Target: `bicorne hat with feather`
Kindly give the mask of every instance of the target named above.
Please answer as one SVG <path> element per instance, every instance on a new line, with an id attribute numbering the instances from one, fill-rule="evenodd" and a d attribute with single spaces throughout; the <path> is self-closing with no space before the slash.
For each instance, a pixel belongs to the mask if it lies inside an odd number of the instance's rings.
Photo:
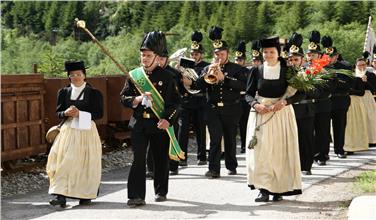
<path id="1" fill-rule="evenodd" d="M 222 35 L 223 29 L 219 27 L 215 26 L 209 30 L 209 37 L 213 42 L 214 52 L 217 52 L 223 50 L 228 50 L 228 46 L 227 42 L 222 40 Z"/>
<path id="2" fill-rule="evenodd" d="M 191 42 L 192 40 L 191 47 L 191 52 L 195 51 L 196 52 L 203 53 L 204 51 L 203 46 L 199 43 L 202 41 L 203 37 L 202 33 L 198 31 L 194 31 L 191 36 Z"/>

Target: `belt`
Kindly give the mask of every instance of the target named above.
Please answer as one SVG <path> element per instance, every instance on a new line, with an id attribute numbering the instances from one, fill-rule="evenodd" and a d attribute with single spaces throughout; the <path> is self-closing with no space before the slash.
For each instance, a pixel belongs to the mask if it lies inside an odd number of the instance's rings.
<path id="1" fill-rule="evenodd" d="M 225 102 L 227 103 L 223 102 L 218 102 L 213 104 L 212 102 L 211 105 L 213 107 L 222 107 L 231 105 L 238 104 L 239 102 L 239 100 L 234 101 L 236 102 Z"/>
<path id="2" fill-rule="evenodd" d="M 350 94 L 348 93 L 334 93 L 331 95 L 335 97 L 342 96 L 346 96 Z"/>
<path id="3" fill-rule="evenodd" d="M 152 119 L 157 118 L 154 114 L 148 113 L 144 111 L 142 115 L 143 118 L 146 119 Z"/>
<path id="4" fill-rule="evenodd" d="M 295 104 L 309 104 L 317 102 L 315 99 L 307 99 L 309 100 L 304 100 L 294 103 Z"/>

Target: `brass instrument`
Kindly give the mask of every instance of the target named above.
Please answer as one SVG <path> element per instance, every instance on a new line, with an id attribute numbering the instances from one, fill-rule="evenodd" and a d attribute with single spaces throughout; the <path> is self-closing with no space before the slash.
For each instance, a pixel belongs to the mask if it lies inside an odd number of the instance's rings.
<path id="1" fill-rule="evenodd" d="M 221 70 L 220 63 L 218 62 L 212 63 L 209 67 L 208 71 L 204 77 L 205 82 L 209 84 L 215 84 L 219 83 L 219 79 L 218 75 Z"/>
<path id="2" fill-rule="evenodd" d="M 193 69 L 194 65 L 194 61 L 193 59 L 189 59 L 185 57 L 184 58 L 184 54 L 187 49 L 188 48 L 183 48 L 178 50 L 169 57 L 169 61 L 176 62 L 177 62 L 178 65 L 175 67 L 180 71 L 183 76 L 193 81 L 196 81 L 199 77 L 195 70 Z M 189 88 L 190 87 L 184 85 L 185 89 L 191 94 L 196 94 L 200 92 L 200 90 L 193 90 Z"/>

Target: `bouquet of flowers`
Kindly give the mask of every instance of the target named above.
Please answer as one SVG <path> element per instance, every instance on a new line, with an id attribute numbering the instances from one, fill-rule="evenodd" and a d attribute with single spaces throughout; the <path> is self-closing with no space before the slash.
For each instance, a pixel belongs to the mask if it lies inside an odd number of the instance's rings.
<path id="1" fill-rule="evenodd" d="M 321 59 L 313 59 L 311 65 L 306 68 L 291 68 L 288 72 L 288 80 L 289 86 L 294 88 L 297 90 L 306 92 L 315 89 L 316 86 L 324 85 L 327 80 L 334 78 L 337 73 L 344 74 L 344 75 L 352 77 L 352 74 L 350 70 L 338 69 L 331 69 L 325 68 L 330 62 L 330 57 L 327 55 L 323 55 Z"/>

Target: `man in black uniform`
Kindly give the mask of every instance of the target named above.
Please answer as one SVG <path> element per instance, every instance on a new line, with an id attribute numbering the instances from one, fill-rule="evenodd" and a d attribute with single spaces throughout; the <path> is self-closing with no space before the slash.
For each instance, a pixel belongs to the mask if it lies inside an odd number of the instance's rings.
<path id="1" fill-rule="evenodd" d="M 132 81 L 127 80 L 121 93 L 121 102 L 124 106 L 132 108 L 134 112 L 130 121 L 130 126 L 132 130 L 131 138 L 134 158 L 130 171 L 128 179 L 128 200 L 127 205 L 133 207 L 145 204 L 146 178 L 146 168 L 145 164 L 147 147 L 150 143 L 150 149 L 153 154 L 154 164 L 154 179 L 155 201 L 160 202 L 166 200 L 166 196 L 168 192 L 169 164 L 169 144 L 170 140 L 166 130 L 176 120 L 179 98 L 175 83 L 171 75 L 157 65 L 166 50 L 166 39 L 163 33 L 154 31 L 147 34 L 144 38 L 140 48 L 141 62 L 145 73 L 155 88 L 160 94 L 164 100 L 164 112 L 160 119 L 156 116 L 147 103 L 153 101 L 149 92 L 141 93 L 137 90 L 135 85 Z"/>
<path id="2" fill-rule="evenodd" d="M 189 136 L 190 122 L 192 122 L 193 128 L 196 136 L 197 144 L 197 155 L 198 165 L 205 165 L 207 160 L 205 142 L 206 138 L 205 127 L 205 115 L 206 99 L 204 90 L 191 92 L 184 89 L 185 90 L 181 93 L 182 97 L 182 107 L 178 121 L 179 126 L 178 137 L 179 143 L 183 151 L 186 152 L 186 160 L 180 162 L 180 166 L 187 166 L 187 162 L 188 144 Z M 202 45 L 199 43 L 203 40 L 202 32 L 194 31 L 191 36 L 191 44 L 190 55 L 194 60 L 195 64 L 193 68 L 198 75 L 201 74 L 203 68 L 210 64 L 202 60 L 202 58 L 204 51 Z"/>
<path id="3" fill-rule="evenodd" d="M 317 96 L 315 97 L 314 110 L 315 108 L 314 117 L 314 145 L 313 152 L 314 160 L 317 164 L 321 166 L 326 165 L 326 161 L 329 159 L 330 139 L 330 122 L 331 102 L 330 100 L 331 92 L 334 88 L 335 84 L 333 84 L 333 81 L 329 81 L 324 85 L 316 88 L 315 92 Z M 308 66 L 312 64 L 312 60 L 321 58 L 320 45 L 320 41 L 321 39 L 320 32 L 314 30 L 309 33 L 309 42 L 308 49 L 306 53 L 306 58 L 307 62 L 304 66 Z"/>
<path id="4" fill-rule="evenodd" d="M 299 152 L 300 158 L 300 162 L 302 174 L 307 175 L 312 175 L 311 170 L 312 165 L 313 161 L 314 137 L 314 114 L 315 116 L 314 106 L 315 100 L 314 91 L 310 91 L 305 93 L 305 99 L 302 100 L 293 104 L 298 130 Z M 289 61 L 291 65 L 299 69 L 303 68 L 304 62 L 304 53 L 301 47 L 303 40 L 302 34 L 293 33 L 289 40 Z"/>
<path id="5" fill-rule="evenodd" d="M 240 118 L 239 124 L 239 128 L 241 141 L 241 153 L 245 153 L 246 149 L 246 138 L 247 126 L 249 114 L 251 107 L 245 100 L 245 90 L 240 92 L 241 98 L 242 114 Z M 235 63 L 243 67 L 243 71 L 242 74 L 244 75 L 243 79 L 248 79 L 248 77 L 250 73 L 249 69 L 246 66 L 246 45 L 244 41 L 240 41 L 235 52 Z M 244 83 L 247 84 L 246 80 Z"/>
<path id="6" fill-rule="evenodd" d="M 349 91 L 350 91 L 353 79 L 343 74 L 337 73 L 336 76 L 337 80 L 336 87 L 332 94 L 331 99 L 331 116 L 333 128 L 333 133 L 334 151 L 338 158 L 347 158 L 343 148 L 344 144 L 346 123 L 347 119 L 347 112 L 350 105 L 350 100 Z M 344 63 L 337 60 L 339 55 L 336 48 L 332 46 L 333 44 L 332 40 L 330 36 L 324 36 L 321 41 L 322 44 L 325 48 L 325 53 L 331 57 L 330 65 L 327 67 L 336 70 L 352 70 L 351 66 L 345 65 Z"/>
<path id="7" fill-rule="evenodd" d="M 252 41 L 252 67 L 256 67 L 263 64 L 263 59 L 262 55 L 260 51 L 261 50 L 259 40 L 256 40 Z"/>
<path id="8" fill-rule="evenodd" d="M 242 67 L 229 61 L 229 57 L 228 46 L 226 42 L 221 40 L 223 29 L 218 27 L 212 27 L 209 33 L 209 37 L 213 42 L 215 63 L 208 66 L 203 69 L 203 74 L 197 81 L 193 82 L 187 78 L 183 78 L 183 81 L 186 86 L 191 86 L 192 89 L 196 89 L 207 90 L 208 103 L 210 106 L 207 113 L 207 120 L 210 137 L 209 170 L 205 175 L 210 178 L 216 178 L 220 177 L 221 138 L 224 136 L 225 148 L 225 164 L 229 175 L 237 175 L 236 169 L 238 165 L 236 157 L 236 142 L 237 126 L 239 122 L 242 111 L 240 101 L 240 92 L 245 90 L 244 76 Z"/>

